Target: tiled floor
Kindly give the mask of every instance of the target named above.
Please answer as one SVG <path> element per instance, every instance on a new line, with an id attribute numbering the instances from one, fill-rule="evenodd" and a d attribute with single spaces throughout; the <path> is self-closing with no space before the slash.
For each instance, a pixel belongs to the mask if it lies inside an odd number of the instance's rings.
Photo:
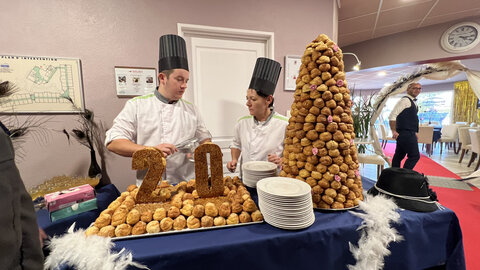
<path id="1" fill-rule="evenodd" d="M 463 158 L 462 163 L 458 163 L 460 156 L 460 151 L 458 155 L 454 153 L 453 148 L 451 149 L 444 148 L 440 156 L 440 144 L 437 144 L 430 158 L 461 177 L 467 176 L 473 172 L 477 162 L 478 158 L 474 161 L 470 167 L 467 167 L 469 161 L 471 157 L 471 152 L 467 153 Z M 360 171 L 361 175 L 371 179 L 377 179 L 376 165 L 369 165 L 360 165 Z M 420 153 L 426 155 L 426 153 L 423 149 L 423 152 L 421 143 L 419 146 Z"/>

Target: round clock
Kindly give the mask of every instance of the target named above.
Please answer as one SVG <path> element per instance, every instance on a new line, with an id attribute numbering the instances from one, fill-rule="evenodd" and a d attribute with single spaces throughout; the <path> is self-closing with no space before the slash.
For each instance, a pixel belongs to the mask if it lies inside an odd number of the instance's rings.
<path id="1" fill-rule="evenodd" d="M 444 32 L 441 38 L 441 45 L 443 49 L 451 53 L 462 52 L 469 50 L 475 47 L 480 41 L 480 25 L 476 23 L 472 22 L 463 22 L 454 25 L 448 29 Z"/>

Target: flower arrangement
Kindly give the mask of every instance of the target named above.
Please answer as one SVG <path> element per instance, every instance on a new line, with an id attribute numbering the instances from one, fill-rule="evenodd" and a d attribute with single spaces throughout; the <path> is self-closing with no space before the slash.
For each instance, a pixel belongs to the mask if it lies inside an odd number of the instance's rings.
<path id="1" fill-rule="evenodd" d="M 374 112 L 374 108 L 372 102 L 372 100 L 376 93 L 366 95 L 359 91 L 357 96 L 355 90 L 351 90 L 353 102 L 352 109 L 352 117 L 354 121 L 354 132 L 356 138 L 366 139 L 369 134 L 369 124 L 371 119 Z M 366 145 L 360 143 L 357 147 L 359 153 L 365 153 Z"/>

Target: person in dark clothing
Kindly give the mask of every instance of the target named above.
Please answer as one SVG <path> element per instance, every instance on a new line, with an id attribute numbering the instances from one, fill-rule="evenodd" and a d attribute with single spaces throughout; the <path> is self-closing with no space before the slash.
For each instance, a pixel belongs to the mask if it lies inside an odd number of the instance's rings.
<path id="1" fill-rule="evenodd" d="M 39 236 L 39 230 L 33 205 L 30 195 L 27 192 L 14 160 L 14 151 L 10 137 L 6 134 L 8 130 L 1 124 L 0 133 L 0 203 L 3 207 L 2 213 L 0 219 L 0 227 L 3 231 L 0 235 L 0 269 L 18 270 L 23 269 L 38 270 L 43 269 L 43 256 Z"/>
<path id="2" fill-rule="evenodd" d="M 419 129 L 418 108 L 416 101 L 416 97 L 420 94 L 422 87 L 420 83 L 412 83 L 408 85 L 406 96 L 402 97 L 393 109 L 389 117 L 389 122 L 393 137 L 397 142 L 394 156 L 392 160 L 392 167 L 400 167 L 401 162 L 407 155 L 407 159 L 404 164 L 403 168 L 413 169 L 420 158 L 417 135 Z"/>

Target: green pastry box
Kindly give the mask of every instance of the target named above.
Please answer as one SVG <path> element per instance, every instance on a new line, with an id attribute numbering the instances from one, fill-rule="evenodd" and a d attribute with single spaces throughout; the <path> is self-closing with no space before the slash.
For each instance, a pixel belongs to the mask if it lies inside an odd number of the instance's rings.
<path id="1" fill-rule="evenodd" d="M 50 218 L 52 222 L 69 217 L 75 215 L 92 210 L 97 209 L 97 201 L 95 197 L 94 199 L 93 199 L 78 203 L 76 203 L 72 205 L 50 213 Z"/>

